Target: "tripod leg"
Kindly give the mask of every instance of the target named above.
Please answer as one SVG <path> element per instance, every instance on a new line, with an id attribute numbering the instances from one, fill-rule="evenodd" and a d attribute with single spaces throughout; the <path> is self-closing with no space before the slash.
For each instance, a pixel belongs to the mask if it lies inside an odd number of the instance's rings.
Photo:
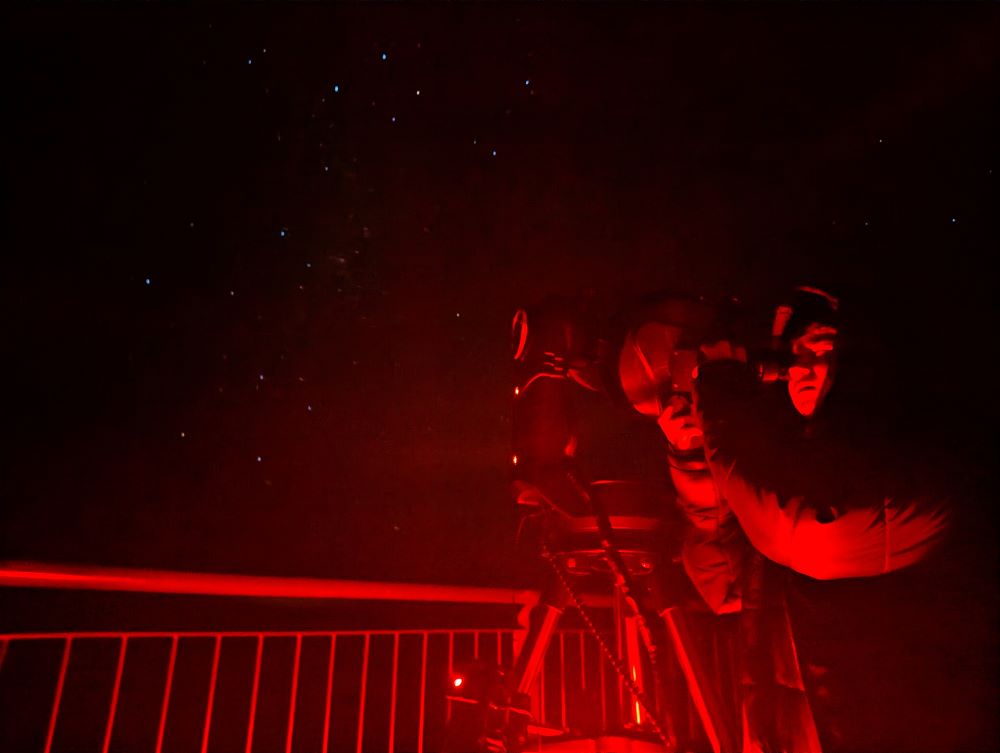
<path id="1" fill-rule="evenodd" d="M 685 615 L 680 607 L 671 607 L 663 611 L 662 615 L 667 626 L 679 664 L 687 682 L 691 697 L 707 737 L 714 753 L 725 753 L 740 750 L 739 741 L 735 739 L 732 724 L 727 724 L 724 708 L 717 686 L 708 672 L 705 663 L 695 645 L 693 634 L 689 627 Z"/>
<path id="2" fill-rule="evenodd" d="M 625 643 L 625 664 L 632 679 L 641 691 L 646 692 L 645 674 L 641 658 L 639 629 L 637 617 L 633 615 L 626 615 L 623 620 Z M 640 703 L 636 699 L 628 703 L 628 712 L 626 716 L 629 725 L 640 727 L 646 722 L 645 714 Z"/>
<path id="3" fill-rule="evenodd" d="M 449 721 L 445 753 L 463 753 L 500 750 L 515 753 L 521 751 L 527 737 L 527 715 L 530 703 L 530 690 L 540 671 L 545 654 L 559 619 L 565 608 L 568 596 L 560 583 L 554 579 L 544 590 L 538 603 L 529 611 L 527 635 L 517 655 L 513 670 L 505 679 L 503 693 L 480 699 L 472 704 L 460 704 L 464 708 Z"/>
<path id="4" fill-rule="evenodd" d="M 544 593 L 542 599 L 532 610 L 529 617 L 528 633 L 516 661 L 511 677 L 510 687 L 518 693 L 528 694 L 541 668 L 543 659 L 559 619 L 565 608 L 565 602 L 557 597 L 548 599 Z"/>
<path id="5" fill-rule="evenodd" d="M 622 694 L 621 705 L 626 727 L 655 729 L 669 750 L 677 749 L 678 727 L 675 716 L 677 705 L 671 701 L 678 695 L 671 687 L 669 662 L 671 658 L 664 653 L 666 632 L 661 630 L 658 606 L 662 602 L 661 594 L 654 580 L 651 587 L 646 577 L 637 584 L 636 592 L 642 600 L 629 602 L 619 587 L 615 589 L 616 618 L 619 634 L 618 648 L 620 660 L 629 677 L 645 698 L 644 704 L 652 701 L 653 706 L 648 708 L 629 694 Z M 643 646 L 648 650 L 649 665 L 643 661 Z"/>
<path id="6" fill-rule="evenodd" d="M 515 692 L 528 695 L 541 669 L 545 654 L 559 620 L 569 602 L 569 595 L 557 578 L 551 578 L 541 595 L 538 604 L 531 609 L 528 622 L 528 631 L 517 657 L 513 670 L 509 678 L 508 687 Z"/>

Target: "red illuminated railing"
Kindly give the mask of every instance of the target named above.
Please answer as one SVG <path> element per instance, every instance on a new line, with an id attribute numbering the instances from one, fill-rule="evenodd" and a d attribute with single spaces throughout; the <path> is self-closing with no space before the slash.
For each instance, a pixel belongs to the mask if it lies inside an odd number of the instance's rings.
<path id="1" fill-rule="evenodd" d="M 283 598 L 438 602 L 529 605 L 537 602 L 538 591 L 482 587 L 332 579 L 292 578 L 92 567 L 77 567 L 31 563 L 0 563 L 0 586 L 42 588 L 98 590 L 196 595 L 268 597 Z"/>
<path id="2" fill-rule="evenodd" d="M 213 726 L 222 651 L 237 641 L 249 641 L 254 646 L 252 680 L 243 721 L 245 732 L 240 750 L 249 752 L 263 748 L 254 744 L 259 711 L 263 656 L 269 644 L 283 640 L 294 643 L 285 708 L 287 713 L 281 749 L 289 753 L 294 749 L 335 750 L 366 751 L 373 724 L 388 737 L 383 750 L 429 750 L 426 731 L 428 691 L 444 693 L 447 681 L 429 683 L 428 650 L 434 637 L 446 638 L 449 649 L 454 649 L 456 638 L 471 637 L 477 643 L 491 642 L 499 664 L 510 658 L 513 631 L 399 631 L 273 632 L 231 632 L 6 634 L 0 640 L 0 656 L 14 651 L 18 645 L 30 642 L 50 644 L 44 648 L 59 652 L 58 672 L 52 680 L 51 705 L 41 750 L 47 752 L 67 746 L 53 747 L 65 701 L 66 680 L 82 644 L 105 642 L 103 654 L 109 667 L 114 667 L 112 685 L 96 688 L 105 698 L 103 731 L 98 749 L 104 753 L 111 749 L 114 736 L 125 665 L 129 656 L 147 644 L 160 642 L 169 647 L 163 672 L 147 664 L 143 670 L 163 676 L 159 704 L 146 705 L 156 729 L 154 751 L 163 752 L 171 715 L 175 675 L 184 646 L 201 641 L 211 646 L 207 683 L 202 690 L 204 711 L 197 736 L 198 750 L 222 749 L 214 744 Z M 322 728 L 313 727 L 304 742 L 296 736 L 297 713 L 303 691 L 300 675 L 304 642 L 325 646 L 325 681 L 321 698 L 314 698 L 322 711 Z M 398 718 L 401 644 L 408 638 L 414 638 L 420 658 L 417 689 L 415 729 L 408 730 L 407 747 L 399 748 L 396 740 L 401 731 Z M 349 711 L 334 704 L 334 680 L 339 646 L 354 637 L 351 653 L 360 652 L 361 669 L 354 679 L 355 708 Z M 391 647 L 390 689 L 387 709 L 373 713 L 368 706 L 368 691 L 374 672 L 372 653 L 374 641 L 385 638 Z M 335 744 L 331 737 L 332 725 L 339 722 L 350 727 L 351 747 Z M 77 692 L 95 692 L 95 685 L 77 687 Z M 454 666 L 455 653 L 448 652 L 448 664 Z M 179 740 L 168 749 L 185 749 Z M 82 671 L 96 675 L 93 665 Z M 128 746 L 118 745 L 116 749 L 129 750 Z M 189 729 L 183 736 L 192 739 Z M 231 729 L 226 740 L 232 743 Z"/>
<path id="3" fill-rule="evenodd" d="M 439 751 L 450 710 L 444 695 L 457 664 L 473 658 L 510 666 L 524 633 L 521 629 L 458 629 L 330 630 L 10 632 L 0 634 L 0 708 L 1 731 L 28 749 L 51 753 L 64 750 L 127 751 L 242 751 L 351 751 Z M 416 584 L 277 578 L 9 564 L 0 565 L 0 586 L 19 587 L 306 599 L 335 599 L 529 606 L 538 599 L 535 591 Z M 623 692 L 591 636 L 580 631 L 562 631 L 554 642 L 533 695 L 535 720 L 565 730 L 588 696 L 590 712 L 607 723 Z"/>

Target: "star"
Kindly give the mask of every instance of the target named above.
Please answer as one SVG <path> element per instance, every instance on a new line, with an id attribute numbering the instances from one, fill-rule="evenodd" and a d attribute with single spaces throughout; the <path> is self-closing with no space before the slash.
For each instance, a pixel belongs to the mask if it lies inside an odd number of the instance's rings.
<path id="1" fill-rule="evenodd" d="M 383 52 L 382 52 L 380 57 L 381 57 L 382 62 L 387 60 L 387 53 Z"/>
<path id="2" fill-rule="evenodd" d="M 492 151 L 491 149 L 491 154 L 494 158 L 497 154 L 497 151 L 494 149 Z"/>
<path id="3" fill-rule="evenodd" d="M 151 278 L 147 277 L 144 281 L 147 286 L 151 285 Z"/>
<path id="4" fill-rule="evenodd" d="M 339 93 L 340 89 L 340 88 L 339 84 L 334 84 L 332 89 L 334 93 Z"/>

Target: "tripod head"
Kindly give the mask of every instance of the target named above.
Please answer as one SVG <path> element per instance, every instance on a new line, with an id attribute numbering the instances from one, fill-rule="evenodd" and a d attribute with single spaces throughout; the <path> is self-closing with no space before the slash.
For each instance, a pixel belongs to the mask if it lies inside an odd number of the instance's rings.
<path id="1" fill-rule="evenodd" d="M 546 532 L 547 547 L 561 562 L 569 575 L 580 576 L 608 574 L 612 571 L 606 560 L 606 542 L 609 532 L 613 539 L 612 543 L 633 576 L 649 575 L 671 561 L 679 552 L 684 521 L 676 511 L 675 496 L 668 488 L 636 481 L 618 480 L 603 480 L 591 483 L 587 490 L 591 513 L 586 515 L 556 516 L 549 522 Z"/>

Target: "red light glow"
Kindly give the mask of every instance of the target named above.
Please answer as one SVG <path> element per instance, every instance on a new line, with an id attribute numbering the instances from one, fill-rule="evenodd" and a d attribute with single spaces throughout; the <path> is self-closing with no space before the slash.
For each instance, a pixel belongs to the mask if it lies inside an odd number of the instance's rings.
<path id="1" fill-rule="evenodd" d="M 462 686 L 464 681 L 462 677 L 457 677 L 453 679 L 453 684 L 455 688 L 458 688 Z"/>

